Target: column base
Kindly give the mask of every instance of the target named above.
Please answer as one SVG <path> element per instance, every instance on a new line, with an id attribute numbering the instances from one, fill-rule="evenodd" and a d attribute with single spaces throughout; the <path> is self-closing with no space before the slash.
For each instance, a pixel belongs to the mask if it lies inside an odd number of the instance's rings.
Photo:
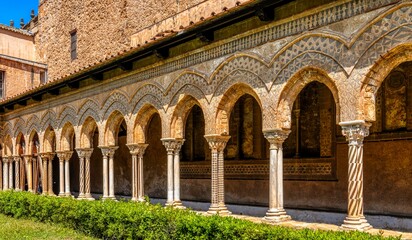
<path id="1" fill-rule="evenodd" d="M 219 215 L 224 216 L 232 214 L 227 208 L 225 205 L 215 206 L 212 205 L 207 212 L 207 214 L 212 215 Z"/>
<path id="2" fill-rule="evenodd" d="M 65 197 L 67 195 L 65 193 L 61 192 L 57 195 L 60 197 Z"/>
<path id="3" fill-rule="evenodd" d="M 286 214 L 286 211 L 277 209 L 269 209 L 267 212 L 265 218 L 264 216 L 264 220 L 271 222 L 276 222 L 274 223 L 287 221 L 291 220 L 291 218 L 290 216 Z"/>
<path id="4" fill-rule="evenodd" d="M 175 208 L 182 209 L 186 209 L 185 205 L 184 207 L 181 201 L 180 200 L 178 201 L 174 201 L 173 204 L 174 209 Z"/>
<path id="5" fill-rule="evenodd" d="M 356 218 L 346 217 L 346 218 L 340 228 L 344 230 L 349 230 L 366 231 L 373 228 L 372 227 L 363 216 L 363 218 Z"/>
<path id="6" fill-rule="evenodd" d="M 72 197 L 73 198 L 74 197 L 70 192 L 68 193 L 63 194 L 67 197 Z"/>
<path id="7" fill-rule="evenodd" d="M 95 200 L 95 197 L 94 199 L 90 193 L 86 193 L 85 195 L 85 199 L 88 200 Z"/>
<path id="8" fill-rule="evenodd" d="M 84 193 L 80 193 L 77 199 L 85 199 L 85 194 Z"/>
<path id="9" fill-rule="evenodd" d="M 102 200 L 112 200 L 116 201 L 116 198 L 113 196 L 104 196 L 103 198 L 102 196 Z"/>

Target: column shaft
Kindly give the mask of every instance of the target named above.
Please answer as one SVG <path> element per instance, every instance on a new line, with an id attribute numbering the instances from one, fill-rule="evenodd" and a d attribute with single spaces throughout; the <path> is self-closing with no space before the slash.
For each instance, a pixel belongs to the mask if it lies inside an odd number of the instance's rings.
<path id="1" fill-rule="evenodd" d="M 64 163 L 65 159 L 59 156 L 59 196 L 65 196 L 65 190 L 64 192 L 65 182 L 65 178 Z"/>
<path id="2" fill-rule="evenodd" d="M 65 183 L 65 187 L 64 185 L 65 189 L 64 192 L 65 196 L 71 196 L 70 187 L 70 170 L 69 159 L 65 159 L 64 163 L 65 165 L 65 171 L 64 175 L 65 179 L 64 181 Z"/>
<path id="3" fill-rule="evenodd" d="M 290 132 L 289 130 L 277 129 L 269 130 L 264 132 L 265 138 L 269 141 L 270 145 L 269 185 L 269 209 L 266 214 L 265 219 L 272 222 L 279 222 L 286 221 L 291 219 L 284 209 L 283 204 L 283 149 L 282 145 L 288 136 Z"/>
<path id="4" fill-rule="evenodd" d="M 42 156 L 43 163 L 42 180 L 42 194 L 44 194 L 44 195 L 48 193 L 48 179 L 47 175 L 48 171 L 48 163 L 47 158 L 43 157 Z"/>
<path id="5" fill-rule="evenodd" d="M 211 199 L 211 205 L 208 211 L 209 214 L 214 214 L 227 215 L 232 213 L 225 207 L 224 193 L 224 151 L 226 144 L 230 138 L 230 136 L 214 135 L 206 135 L 205 137 L 209 144 L 211 151 L 212 156 L 211 169 L 212 194 Z"/>
<path id="6" fill-rule="evenodd" d="M 27 174 L 28 190 L 30 192 L 34 192 L 33 189 L 33 185 L 32 162 L 32 156 L 30 156 L 32 155 L 28 156 L 26 160 L 27 160 Z"/>
<path id="7" fill-rule="evenodd" d="M 79 156 L 79 172 L 80 170 L 79 177 L 79 198 L 84 198 L 85 196 L 84 176 L 85 175 L 84 166 L 84 160 L 85 160 L 84 156 Z"/>
<path id="8" fill-rule="evenodd" d="M 10 159 L 8 164 L 9 168 L 9 189 L 13 189 L 14 188 L 13 184 L 14 186 L 13 177 L 13 159 Z"/>
<path id="9" fill-rule="evenodd" d="M 86 154 L 85 169 L 85 176 L 84 180 L 85 184 L 85 197 L 90 200 L 94 200 L 94 199 L 91 194 L 90 177 L 90 163 L 91 151 L 87 156 Z"/>
<path id="10" fill-rule="evenodd" d="M 173 180 L 174 180 L 173 173 L 174 173 L 173 168 L 173 150 L 168 150 L 167 153 L 167 201 L 166 205 L 168 205 L 172 206 L 173 204 L 173 199 L 174 195 L 173 188 L 174 187 Z"/>
<path id="11" fill-rule="evenodd" d="M 144 185 L 143 168 L 143 154 L 139 154 L 137 167 L 138 177 L 138 201 L 145 201 L 144 194 Z"/>
<path id="12" fill-rule="evenodd" d="M 16 190 L 20 190 L 20 157 L 16 157 L 15 160 L 15 188 Z"/>
<path id="13" fill-rule="evenodd" d="M 138 199 L 138 179 L 137 162 L 137 154 L 133 154 L 132 157 L 132 201 L 137 201 Z"/>
<path id="14" fill-rule="evenodd" d="M 48 170 L 48 191 L 49 195 L 54 195 L 53 188 L 53 170 L 52 166 L 53 166 L 52 164 L 54 155 L 52 155 L 49 157 Z"/>
<path id="15" fill-rule="evenodd" d="M 109 157 L 109 198 L 115 199 L 114 188 L 114 157 L 115 156 L 111 155 Z"/>
<path id="16" fill-rule="evenodd" d="M 369 125 L 363 121 L 352 121 L 339 124 L 342 126 L 342 132 L 349 143 L 348 158 L 349 165 L 348 168 L 348 214 L 341 227 L 345 229 L 365 231 L 373 227 L 365 220 L 363 213 L 363 140 L 369 133 Z"/>
<path id="17" fill-rule="evenodd" d="M 109 156 L 105 155 L 103 157 L 103 199 L 104 199 L 108 198 L 109 194 L 108 179 L 108 157 Z"/>
<path id="18" fill-rule="evenodd" d="M 7 190 L 8 188 L 8 160 L 7 158 L 3 158 L 3 190 Z"/>

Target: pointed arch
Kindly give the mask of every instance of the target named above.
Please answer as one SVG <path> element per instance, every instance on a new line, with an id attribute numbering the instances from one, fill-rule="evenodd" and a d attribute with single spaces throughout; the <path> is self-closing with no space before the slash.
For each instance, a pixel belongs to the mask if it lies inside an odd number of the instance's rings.
<path id="1" fill-rule="evenodd" d="M 412 61 L 412 42 L 407 44 L 402 44 L 392 49 L 385 54 L 381 56 L 379 60 L 371 67 L 362 82 L 360 93 L 359 103 L 360 114 L 359 118 L 373 123 L 376 119 L 375 102 L 375 98 L 377 93 L 383 82 L 392 70 L 398 66 L 403 62 Z"/>
<path id="2" fill-rule="evenodd" d="M 314 68 L 313 67 L 309 67 L 301 70 L 296 73 L 285 85 L 281 91 L 276 109 L 276 127 L 279 128 L 290 129 L 291 125 L 291 113 L 294 102 L 301 91 L 306 85 L 312 82 L 316 81 L 326 85 L 331 92 L 333 96 L 335 102 L 336 108 L 336 122 L 339 122 L 340 118 L 340 105 L 338 88 L 336 86 L 333 80 L 323 70 Z"/>
<path id="3" fill-rule="evenodd" d="M 92 148 L 93 146 L 93 137 L 96 130 L 98 130 L 97 122 L 96 121 L 93 117 L 89 116 L 88 116 L 81 125 L 80 136 L 80 148 Z"/>
<path id="4" fill-rule="evenodd" d="M 13 137 L 17 137 L 17 134 L 20 132 L 24 133 L 25 129 L 25 123 L 23 119 L 21 118 L 17 118 L 14 123 L 13 132 Z"/>
<path id="5" fill-rule="evenodd" d="M 57 126 L 59 130 L 60 129 L 67 123 L 71 123 L 73 125 L 75 125 L 77 122 L 77 117 L 76 112 L 72 107 L 68 106 L 66 106 L 60 113 L 58 116 L 58 122 Z"/>
<path id="6" fill-rule="evenodd" d="M 117 146 L 118 144 L 118 136 L 119 130 L 123 120 L 125 120 L 124 116 L 120 111 L 116 110 L 110 114 L 107 120 L 105 125 L 104 142 L 104 146 Z"/>
<path id="7" fill-rule="evenodd" d="M 38 116 L 33 114 L 27 121 L 26 124 L 26 132 L 27 134 L 31 134 L 32 131 L 36 131 L 36 132 L 40 131 L 40 129 L 39 125 L 40 121 L 38 117 L 36 117 Z"/>
<path id="8" fill-rule="evenodd" d="M 102 116 L 104 120 L 108 119 L 109 115 L 116 110 L 120 112 L 123 116 L 126 116 L 129 112 L 128 102 L 129 102 L 128 98 L 122 93 L 116 91 L 112 93 L 111 93 L 109 97 L 104 102 L 104 104 L 102 108 Z"/>
<path id="9" fill-rule="evenodd" d="M 146 143 L 147 136 L 146 135 L 148 125 L 150 121 L 154 114 L 156 114 L 156 113 L 160 115 L 157 109 L 152 105 L 148 103 L 146 103 L 139 109 L 138 110 L 135 121 L 134 120 L 133 137 L 132 142 L 135 143 Z M 160 117 L 161 121 L 163 120 Z"/>
<path id="10" fill-rule="evenodd" d="M 262 110 L 262 104 L 261 100 L 259 96 L 254 89 L 245 84 L 239 83 L 232 86 L 224 93 L 219 102 L 217 109 L 215 121 L 216 133 L 225 135 L 228 134 L 229 128 L 229 124 L 230 114 L 235 104 L 239 98 L 246 94 L 250 95 L 256 100 Z"/>
<path id="11" fill-rule="evenodd" d="M 169 86 L 165 91 L 165 95 L 169 98 L 169 105 L 173 106 L 176 105 L 179 99 L 179 95 L 185 94 L 189 94 L 194 95 L 196 99 L 200 100 L 201 99 L 206 99 L 206 94 L 211 91 L 211 87 L 204 76 L 202 74 L 192 71 L 185 71 L 176 78 Z"/>
<path id="12" fill-rule="evenodd" d="M 74 146 L 72 146 L 74 136 L 75 132 L 73 125 L 68 120 L 64 125 L 62 129 L 61 137 L 60 138 L 58 144 L 60 144 L 59 149 L 63 151 L 70 151 L 74 149 Z"/>
<path id="13" fill-rule="evenodd" d="M 56 148 L 55 143 L 56 145 L 56 135 L 53 127 L 52 126 L 48 126 L 45 131 L 43 141 L 41 142 L 43 142 L 42 146 L 43 152 L 49 153 L 51 152 L 55 152 Z"/>
<path id="14" fill-rule="evenodd" d="M 162 89 L 160 89 L 157 85 L 151 84 L 144 84 L 138 88 L 136 92 L 131 99 L 129 104 L 130 104 L 132 111 L 133 114 L 137 113 L 140 109 L 140 108 L 146 104 L 148 104 L 152 105 L 157 109 L 163 109 L 163 103 L 162 98 L 164 95 Z"/>
<path id="15" fill-rule="evenodd" d="M 45 131 L 50 125 L 53 129 L 56 128 L 57 119 L 56 114 L 55 112 L 51 110 L 48 110 L 42 115 L 40 123 L 40 127 L 41 131 Z"/>
<path id="16" fill-rule="evenodd" d="M 184 138 L 185 130 L 185 126 L 186 120 L 191 109 L 196 105 L 200 107 L 203 113 L 205 111 L 204 106 L 201 105 L 197 99 L 190 95 L 186 95 L 179 101 L 174 110 L 173 113 L 171 121 L 171 126 L 170 128 L 171 132 L 170 136 L 174 138 Z"/>
<path id="17" fill-rule="evenodd" d="M 34 129 L 32 130 L 31 130 L 29 134 L 28 144 L 27 148 L 28 147 L 27 153 L 30 154 L 38 153 L 40 150 L 40 141 L 39 136 L 36 130 Z"/>
<path id="18" fill-rule="evenodd" d="M 17 133 L 16 138 L 16 154 L 20 155 L 25 154 L 26 144 L 25 138 L 23 133 L 22 132 L 18 132 L 20 133 Z"/>
<path id="19" fill-rule="evenodd" d="M 101 121 L 100 115 L 98 114 L 100 109 L 98 104 L 94 101 L 90 99 L 87 99 L 84 103 L 79 109 L 78 114 L 77 112 L 78 120 L 77 125 L 79 126 L 84 124 L 87 118 L 91 117 L 96 123 Z"/>
<path id="20" fill-rule="evenodd" d="M 4 139 L 4 145 L 3 152 L 3 156 L 9 156 L 7 157 L 13 156 L 13 146 L 12 139 L 11 135 L 7 134 Z"/>

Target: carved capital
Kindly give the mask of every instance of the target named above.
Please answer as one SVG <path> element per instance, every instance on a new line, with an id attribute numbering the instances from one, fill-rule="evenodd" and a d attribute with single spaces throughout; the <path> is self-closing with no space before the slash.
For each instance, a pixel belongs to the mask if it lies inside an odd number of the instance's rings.
<path id="1" fill-rule="evenodd" d="M 15 156 L 13 156 L 13 161 L 18 162 L 20 162 L 21 158 L 21 156 L 17 155 Z"/>
<path id="2" fill-rule="evenodd" d="M 270 149 L 277 149 L 281 148 L 283 143 L 288 137 L 291 131 L 290 130 L 278 129 L 275 129 L 271 130 L 267 130 L 263 132 L 264 136 L 268 141 L 270 144 Z"/>
<path id="3" fill-rule="evenodd" d="M 43 161 L 44 161 L 48 160 L 49 156 L 49 154 L 44 152 L 38 154 Z"/>
<path id="4" fill-rule="evenodd" d="M 93 148 L 77 148 L 75 149 L 80 159 L 81 158 L 90 158 L 93 151 Z"/>
<path id="5" fill-rule="evenodd" d="M 128 147 L 132 156 L 133 155 L 143 156 L 147 147 L 148 147 L 148 144 L 142 143 L 138 143 L 136 144 L 127 144 Z"/>
<path id="6" fill-rule="evenodd" d="M 59 159 L 59 161 L 68 161 L 71 157 L 73 153 L 73 151 L 60 151 L 55 153 L 57 154 L 57 155 Z"/>
<path id="7" fill-rule="evenodd" d="M 117 146 L 99 146 L 100 150 L 101 149 L 103 156 L 113 157 L 115 152 L 119 147 Z"/>
<path id="8" fill-rule="evenodd" d="M 212 135 L 206 135 L 204 136 L 209 144 L 209 148 L 213 151 L 215 151 L 220 152 L 224 150 L 228 141 L 230 138 L 230 136 L 224 135 L 214 134 L 210 134 Z"/>
<path id="9" fill-rule="evenodd" d="M 28 163 L 31 163 L 33 160 L 33 155 L 29 154 L 25 155 L 23 155 L 24 160 Z"/>
<path id="10" fill-rule="evenodd" d="M 11 157 L 9 156 L 4 156 L 2 159 L 4 163 L 8 163 L 11 159 Z"/>
<path id="11" fill-rule="evenodd" d="M 358 120 L 356 121 L 342 122 L 338 124 L 342 127 L 342 133 L 346 138 L 346 139 L 349 143 L 349 145 L 362 145 L 363 143 L 364 138 L 368 136 L 369 134 L 369 128 L 371 125 L 370 123 L 366 123 L 366 122 L 362 120 Z"/>
<path id="12" fill-rule="evenodd" d="M 161 140 L 163 144 L 168 152 L 172 152 L 176 151 L 179 152 L 185 140 L 186 139 L 178 138 L 162 138 Z"/>

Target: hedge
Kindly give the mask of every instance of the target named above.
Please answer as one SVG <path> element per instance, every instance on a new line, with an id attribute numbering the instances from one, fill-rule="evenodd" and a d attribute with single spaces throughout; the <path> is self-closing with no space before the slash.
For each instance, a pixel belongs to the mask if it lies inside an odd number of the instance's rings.
<path id="1" fill-rule="evenodd" d="M 356 232 L 339 232 L 303 229 L 299 230 L 284 227 L 253 223 L 249 221 L 231 217 L 209 216 L 203 216 L 189 210 L 184 210 L 165 208 L 160 205 L 121 201 L 84 201 L 68 198 L 41 196 L 26 192 L 2 191 L 0 195 L 0 213 L 17 218 L 24 218 L 47 223 L 57 224 L 68 227 L 95 237 L 107 239 L 236 239 L 345 239 L 383 239 L 382 236 Z"/>

